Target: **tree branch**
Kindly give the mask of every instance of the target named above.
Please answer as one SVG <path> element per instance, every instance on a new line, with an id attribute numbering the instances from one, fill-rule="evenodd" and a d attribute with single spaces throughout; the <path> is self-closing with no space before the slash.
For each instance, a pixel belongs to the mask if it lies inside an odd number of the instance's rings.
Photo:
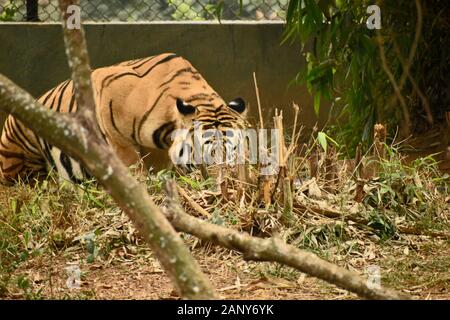
<path id="1" fill-rule="evenodd" d="M 406 134 L 404 135 L 409 135 L 411 127 L 411 123 L 409 111 L 407 105 L 403 96 L 402 95 L 401 90 L 399 86 L 396 81 L 395 77 L 392 72 L 388 64 L 385 51 L 383 38 L 380 32 L 377 29 L 377 34 L 376 38 L 379 49 L 380 56 L 382 67 L 388 78 L 394 90 L 396 96 L 399 101 L 402 108 L 404 120 L 406 124 L 404 128 Z"/>
<path id="2" fill-rule="evenodd" d="M 423 13 L 422 6 L 420 0 L 415 0 L 416 7 L 417 13 L 417 19 L 414 40 L 410 49 L 409 54 L 407 60 L 403 57 L 401 51 L 395 38 L 393 38 L 393 46 L 399 60 L 402 65 L 403 72 L 400 78 L 398 86 L 400 91 L 402 90 L 407 78 L 409 79 L 414 89 L 417 93 L 421 100 L 424 108 L 427 115 L 427 120 L 431 125 L 433 122 L 433 118 L 430 107 L 429 102 L 427 98 L 420 89 L 417 83 L 411 74 L 410 69 L 414 59 L 420 39 L 422 31 L 423 21 Z M 393 106 L 397 97 L 395 95 L 389 103 L 389 106 Z"/>
<path id="3" fill-rule="evenodd" d="M 97 140 L 101 140 L 100 128 L 95 120 L 95 102 L 91 79 L 91 69 L 83 25 L 80 24 L 79 28 L 72 26 L 71 30 L 68 27 L 68 20 L 74 13 L 69 12 L 68 8 L 74 5 L 80 7 L 80 0 L 59 0 L 64 40 L 66 51 L 67 60 L 71 71 L 71 76 L 73 83 L 77 105 L 77 117 L 84 126 L 88 128 L 91 134 L 96 136 Z"/>
<path id="4" fill-rule="evenodd" d="M 168 180 L 165 185 L 166 193 L 168 197 L 168 209 L 166 215 L 177 230 L 189 233 L 203 240 L 212 242 L 224 247 L 243 253 L 245 259 L 260 261 L 275 261 L 292 267 L 310 275 L 326 281 L 357 294 L 362 297 L 370 299 L 410 299 L 408 295 L 403 295 L 391 289 L 385 288 L 378 288 L 370 286 L 367 281 L 355 273 L 325 261 L 321 259 L 312 253 L 302 250 L 290 245 L 286 244 L 281 240 L 276 238 L 266 239 L 257 238 L 241 232 L 203 221 L 186 214 L 179 204 L 179 198 L 174 180 Z"/>
<path id="5" fill-rule="evenodd" d="M 89 137 L 89 132 L 75 119 L 66 114 L 54 113 L 37 102 L 28 93 L 0 74 L 0 109 L 11 114 L 51 144 L 60 148 L 63 152 L 76 159 L 80 159 L 87 170 L 93 175 L 131 219 L 140 233 L 149 244 L 164 268 L 172 279 L 181 297 L 192 299 L 207 299 L 215 297 L 213 289 L 179 236 L 157 206 L 152 201 L 147 193 L 145 186 L 137 182 L 134 178 L 130 176 L 128 170 L 117 157 L 110 147 Z"/>
<path id="6" fill-rule="evenodd" d="M 213 289 L 206 277 L 202 274 L 198 265 L 178 235 L 156 205 L 152 202 L 147 193 L 145 186 L 140 184 L 130 176 L 128 170 L 122 163 L 102 137 L 95 113 L 96 107 L 91 80 L 91 71 L 89 63 L 89 57 L 83 27 L 69 29 L 67 23 L 69 16 L 68 7 L 72 5 L 79 5 L 79 0 L 58 0 L 61 12 L 64 39 L 69 66 L 71 70 L 77 101 L 77 110 L 76 121 L 79 125 L 72 132 L 85 132 L 89 133 L 89 138 L 82 137 L 82 141 L 87 142 L 86 152 L 80 155 L 79 148 L 73 151 L 72 156 L 82 160 L 90 173 L 95 176 L 128 215 L 155 252 L 165 269 L 171 277 L 182 297 L 202 299 L 214 297 Z M 53 144 L 62 146 L 61 150 L 65 151 L 63 139 L 58 139 Z M 47 138 L 46 134 L 41 136 Z"/>
<path id="7" fill-rule="evenodd" d="M 68 29 L 67 20 L 73 16 L 68 11 L 68 7 L 74 5 L 79 7 L 80 5 L 79 0 L 59 0 L 59 4 L 61 15 L 66 53 L 71 71 L 72 79 L 74 83 L 77 101 L 79 105 L 78 111 L 89 108 L 90 110 L 95 105 L 91 82 L 91 72 L 88 52 L 85 38 L 84 29 L 82 25 L 78 28 Z M 73 58 L 77 56 L 77 60 Z"/>
<path id="8" fill-rule="evenodd" d="M 216 297 L 212 287 L 207 279 L 183 242 L 161 211 L 152 201 L 148 195 L 145 187 L 130 176 L 128 170 L 101 136 L 97 121 L 95 119 L 95 102 L 91 82 L 91 73 L 83 29 L 68 29 L 66 23 L 68 5 L 78 4 L 78 1 L 60 0 L 63 16 L 64 36 L 69 65 L 71 69 L 78 107 L 76 116 L 58 113 L 53 113 L 37 102 L 28 93 L 0 74 L 0 109 L 12 114 L 16 118 L 21 121 L 38 135 L 70 156 L 81 161 L 86 169 L 92 174 L 128 215 L 144 238 L 148 242 L 163 266 L 173 281 L 181 297 L 193 299 L 207 299 Z"/>

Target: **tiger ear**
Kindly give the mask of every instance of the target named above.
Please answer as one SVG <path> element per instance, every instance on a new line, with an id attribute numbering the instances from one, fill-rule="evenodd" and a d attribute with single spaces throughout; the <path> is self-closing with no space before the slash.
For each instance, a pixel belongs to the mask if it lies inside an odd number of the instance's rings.
<path id="1" fill-rule="evenodd" d="M 236 98 L 228 103 L 228 106 L 235 111 L 241 114 L 243 114 L 246 110 L 246 105 L 245 101 L 241 98 Z"/>
<path id="2" fill-rule="evenodd" d="M 195 108 L 192 106 L 179 99 L 176 100 L 176 105 L 179 112 L 183 115 L 189 115 L 194 113 L 195 112 Z"/>

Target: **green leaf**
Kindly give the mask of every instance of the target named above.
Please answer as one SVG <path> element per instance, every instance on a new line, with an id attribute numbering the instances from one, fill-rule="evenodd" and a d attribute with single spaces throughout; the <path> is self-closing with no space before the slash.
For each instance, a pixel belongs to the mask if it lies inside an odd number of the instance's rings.
<path id="1" fill-rule="evenodd" d="M 324 132 L 320 131 L 318 134 L 317 138 L 318 142 L 326 153 L 327 151 L 327 136 Z"/>
<path id="2" fill-rule="evenodd" d="M 312 17 L 316 25 L 317 26 L 321 26 L 323 22 L 323 17 L 322 12 L 318 5 L 317 6 L 316 0 L 309 0 L 307 4 L 307 10 L 310 12 L 308 12 Z"/>
<path id="3" fill-rule="evenodd" d="M 327 139 L 328 140 L 333 143 L 336 147 L 339 147 L 339 145 L 334 139 L 329 136 L 325 134 Z"/>
<path id="4" fill-rule="evenodd" d="M 328 20 L 331 18 L 330 13 L 330 7 L 332 7 L 332 1 L 330 0 L 319 0 L 318 5 L 320 9 L 325 16 Z"/>
<path id="5" fill-rule="evenodd" d="M 315 67 L 311 61 L 310 66 L 311 69 L 308 71 L 307 80 L 307 81 L 312 82 L 319 79 L 326 75 L 330 72 L 332 73 L 332 67 L 334 66 L 335 62 L 332 58 L 327 60 L 323 61 L 316 66 Z"/>
<path id="6" fill-rule="evenodd" d="M 336 0 L 336 5 L 338 9 L 341 9 L 344 5 L 344 0 Z"/>
<path id="7" fill-rule="evenodd" d="M 17 207 L 17 201 L 16 199 L 12 199 L 11 202 L 11 209 L 14 214 L 16 213 Z"/>
<path id="8" fill-rule="evenodd" d="M 219 1 L 215 7 L 215 14 L 219 22 L 220 24 L 221 22 L 221 20 L 223 9 L 224 4 L 222 0 L 220 1 Z"/>
<path id="9" fill-rule="evenodd" d="M 317 116 L 319 115 L 320 106 L 321 94 L 320 92 L 316 92 L 316 94 L 314 96 L 314 111 Z"/>
<path id="10" fill-rule="evenodd" d="M 202 189 L 199 187 L 201 187 L 199 183 L 198 182 L 191 179 L 185 176 L 180 176 L 180 179 L 190 186 L 190 187 L 194 189 L 198 190 Z"/>
<path id="11" fill-rule="evenodd" d="M 296 22 L 295 20 L 299 17 L 294 16 L 296 12 L 297 12 L 300 10 L 301 6 L 301 0 L 291 0 L 288 5 L 286 17 L 287 22 L 291 23 L 295 23 Z"/>

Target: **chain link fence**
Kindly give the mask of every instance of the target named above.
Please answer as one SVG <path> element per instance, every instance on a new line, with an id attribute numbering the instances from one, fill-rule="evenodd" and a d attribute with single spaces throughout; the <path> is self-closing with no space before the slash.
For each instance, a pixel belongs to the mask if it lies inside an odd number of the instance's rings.
<path id="1" fill-rule="evenodd" d="M 188 21 L 217 20 L 218 15 L 221 20 L 284 20 L 289 0 L 88 0 L 80 0 L 83 21 L 105 22 L 116 21 L 130 22 L 143 21 Z M 43 22 L 54 21 L 59 21 L 58 0 L 0 0 L 0 21 L 39 21 Z"/>

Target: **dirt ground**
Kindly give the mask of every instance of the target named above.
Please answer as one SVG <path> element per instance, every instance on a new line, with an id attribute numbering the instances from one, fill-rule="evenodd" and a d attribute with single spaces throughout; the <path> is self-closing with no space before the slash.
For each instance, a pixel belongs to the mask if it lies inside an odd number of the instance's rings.
<path id="1" fill-rule="evenodd" d="M 123 248 L 115 257 L 107 261 L 96 261 L 89 263 L 80 259 L 76 264 L 81 272 L 81 282 L 71 288 L 66 284 L 70 276 L 66 268 L 74 265 L 74 258 L 81 258 L 76 254 L 58 254 L 52 257 L 42 256 L 31 259 L 16 270 L 15 274 L 25 276 L 31 283 L 27 289 L 15 287 L 3 298 L 10 299 L 179 299 L 170 281 L 148 249 L 141 248 L 137 254 L 126 253 Z M 212 282 L 222 299 L 300 299 L 304 300 L 323 299 L 358 299 L 356 295 L 286 267 L 271 263 L 246 262 L 237 254 L 217 247 L 205 246 L 194 250 L 194 254 L 204 272 Z M 382 284 L 390 286 L 419 299 L 450 299 L 450 246 L 448 242 L 426 239 L 421 248 L 401 249 L 387 246 L 370 253 L 369 261 L 362 257 L 351 257 L 340 264 L 362 273 L 368 264 L 380 266 Z"/>

